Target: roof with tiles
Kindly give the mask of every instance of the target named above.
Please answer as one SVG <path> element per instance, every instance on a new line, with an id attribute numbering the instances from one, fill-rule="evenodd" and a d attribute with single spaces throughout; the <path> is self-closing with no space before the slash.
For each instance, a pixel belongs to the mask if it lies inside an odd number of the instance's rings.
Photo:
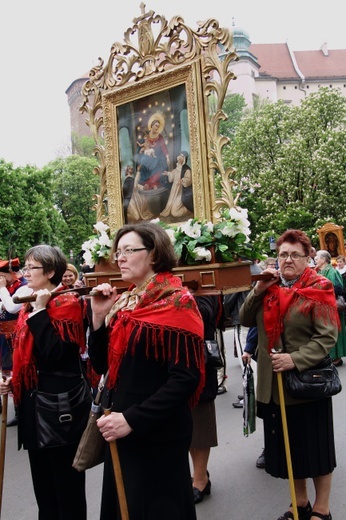
<path id="1" fill-rule="evenodd" d="M 268 76 L 283 79 L 291 78 L 295 79 L 299 77 L 293 66 L 288 47 L 286 44 L 251 44 L 250 51 L 257 59 L 259 66 L 259 72 L 260 76 Z"/>
<path id="2" fill-rule="evenodd" d="M 306 78 L 346 78 L 346 50 L 329 50 L 326 56 L 321 49 L 316 51 L 295 51 L 294 53 L 298 66 Z"/>
<path id="3" fill-rule="evenodd" d="M 315 79 L 313 78 L 325 79 L 346 78 L 346 50 L 328 50 L 324 45 L 320 50 L 314 51 L 292 51 L 296 60 L 298 66 L 305 79 Z M 293 65 L 288 46 L 285 42 L 282 44 L 251 44 L 249 51 L 257 58 L 259 66 L 259 71 L 260 77 L 273 77 L 280 80 L 285 79 L 298 79 L 299 77 Z"/>

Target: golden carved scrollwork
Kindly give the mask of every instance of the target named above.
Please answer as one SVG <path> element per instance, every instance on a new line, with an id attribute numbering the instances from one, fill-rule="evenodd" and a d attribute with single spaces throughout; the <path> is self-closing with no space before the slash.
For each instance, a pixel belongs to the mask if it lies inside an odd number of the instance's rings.
<path id="1" fill-rule="evenodd" d="M 200 135 L 196 146 L 201 145 L 200 153 L 195 151 L 195 166 L 201 155 L 206 154 L 206 160 L 199 165 L 203 171 L 197 171 L 202 176 L 198 181 L 204 194 L 208 194 L 210 200 L 204 200 L 207 209 L 202 216 L 217 220 L 221 207 L 234 207 L 232 176 L 235 171 L 231 168 L 225 169 L 222 160 L 222 149 L 229 140 L 219 133 L 219 123 L 226 118 L 222 108 L 230 80 L 235 78 L 229 68 L 231 60 L 236 60 L 237 56 L 233 49 L 233 38 L 229 29 L 221 27 L 214 18 L 199 23 L 196 31 L 187 26 L 181 16 L 175 16 L 169 21 L 163 16 L 146 9 L 145 3 L 140 3 L 141 15 L 133 19 L 133 25 L 125 31 L 123 42 L 116 42 L 111 47 L 109 58 L 106 63 L 100 57 L 98 65 L 92 68 L 89 73 L 89 78 L 83 86 L 83 101 L 80 111 L 86 114 L 86 121 L 96 142 L 95 153 L 98 157 L 100 165 L 97 172 L 100 176 L 101 190 L 96 202 L 97 220 L 106 220 L 104 201 L 110 188 L 117 197 L 121 197 L 119 185 L 115 186 L 112 179 L 107 178 L 107 170 L 112 162 L 119 161 L 118 153 L 114 149 L 117 137 L 106 135 L 110 130 L 115 131 L 113 120 L 112 108 L 104 103 L 104 99 L 124 89 L 131 93 L 131 86 L 137 87 L 152 78 L 156 89 L 163 73 L 168 74 L 193 64 L 199 71 L 196 89 L 201 97 L 199 110 L 204 122 L 205 135 Z M 222 192 L 220 197 L 216 197 L 214 186 L 215 172 L 220 175 Z M 117 209 L 112 206 L 117 203 L 108 198 L 108 206 L 111 213 Z M 188 89 L 193 89 L 194 85 L 188 84 Z M 201 216 L 198 209 L 196 216 Z M 190 126 L 194 126 L 193 120 Z"/>

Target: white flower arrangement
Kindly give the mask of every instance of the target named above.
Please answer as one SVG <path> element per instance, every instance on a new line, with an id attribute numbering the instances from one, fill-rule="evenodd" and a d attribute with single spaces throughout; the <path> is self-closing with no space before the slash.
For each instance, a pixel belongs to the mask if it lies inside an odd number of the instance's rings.
<path id="1" fill-rule="evenodd" d="M 190 219 L 184 223 L 172 226 L 165 223 L 158 218 L 151 221 L 160 225 L 166 230 L 174 247 L 175 252 L 183 264 L 192 265 L 211 262 L 212 258 L 211 248 L 214 248 L 216 258 L 223 262 L 230 262 L 237 261 L 240 257 L 253 258 L 261 258 L 250 243 L 250 224 L 247 209 L 234 208 L 222 210 L 221 219 L 214 224 L 206 220 Z M 102 222 L 98 222 L 93 226 L 97 234 L 92 236 L 82 244 L 83 258 L 87 264 L 92 267 L 102 259 L 109 260 L 112 243 L 109 226 Z"/>
<path id="2" fill-rule="evenodd" d="M 184 263 L 190 265 L 206 262 L 210 262 L 212 259 L 211 248 L 214 247 L 216 257 L 223 262 L 232 262 L 237 260 L 241 257 L 252 258 L 258 258 L 258 254 L 250 244 L 250 224 L 247 209 L 233 208 L 223 210 L 219 221 L 214 224 L 206 220 L 190 219 L 181 225 L 169 226 L 158 219 L 152 221 L 163 226 L 169 235 L 178 258 Z"/>
<path id="3" fill-rule="evenodd" d="M 100 221 L 95 224 L 94 228 L 97 234 L 89 237 L 89 240 L 85 241 L 82 245 L 83 254 L 83 258 L 88 265 L 92 267 L 102 259 L 109 260 L 110 251 L 112 246 L 112 240 L 110 236 L 110 229 L 108 225 Z"/>

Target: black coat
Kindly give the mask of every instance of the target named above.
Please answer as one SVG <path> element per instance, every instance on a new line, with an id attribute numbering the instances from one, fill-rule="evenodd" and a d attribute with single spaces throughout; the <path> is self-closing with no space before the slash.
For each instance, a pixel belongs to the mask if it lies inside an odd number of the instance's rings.
<path id="1" fill-rule="evenodd" d="M 34 352 L 38 374 L 38 389 L 45 392 L 54 393 L 64 392 L 73 388 L 80 382 L 81 374 L 80 357 L 79 352 L 80 346 L 63 340 L 57 333 L 52 324 L 46 310 L 42 310 L 28 319 L 27 323 L 34 337 Z M 25 390 L 23 386 L 21 401 L 18 407 L 18 414 L 19 418 L 18 429 L 18 448 L 22 446 L 26 449 L 37 448 L 35 412 L 34 406 L 35 402 L 34 393 L 34 389 Z M 54 371 L 62 374 L 59 376 L 53 376 L 49 374 Z M 75 377 L 70 376 L 75 373 Z"/>
<path id="2" fill-rule="evenodd" d="M 74 455 L 77 447 L 77 443 L 51 448 L 38 449 L 36 436 L 35 397 L 35 389 L 28 390 L 23 387 L 21 398 L 18 408 L 18 449 L 22 446 L 29 451 L 30 465 L 34 489 L 39 511 L 39 518 L 74 518 L 74 520 L 86 520 L 85 473 L 76 471 L 72 466 Z M 78 385 L 81 379 L 81 373 L 79 345 L 62 339 L 53 326 L 46 310 L 42 310 L 28 319 L 27 324 L 34 337 L 34 346 L 33 353 L 36 361 L 38 372 L 38 389 L 50 393 L 56 393 L 68 391 Z M 60 374 L 52 375 L 52 371 Z"/>
<path id="3" fill-rule="evenodd" d="M 156 359 L 150 342 L 143 331 L 135 350 L 131 352 L 131 342 L 121 364 L 116 387 L 104 393 L 104 406 L 111 407 L 112 411 L 121 412 L 134 431 L 124 438 L 117 440 L 120 461 L 129 511 L 129 517 L 138 520 L 192 520 L 196 519 L 193 499 L 188 454 L 192 432 L 192 421 L 189 400 L 197 388 L 199 377 L 199 370 L 194 364 L 194 356 L 188 367 L 185 361 L 185 348 L 192 348 L 191 338 L 180 336 L 181 340 L 178 346 L 179 360 Z M 116 492 L 110 455 L 108 450 L 104 468 L 103 492 L 101 520 L 120 519 L 115 500 Z M 105 326 L 90 334 L 89 347 L 89 355 L 95 369 L 101 373 L 106 371 L 107 349 L 107 334 Z M 176 345 L 177 334 L 165 332 L 163 340 L 164 347 L 168 353 L 169 346 Z"/>

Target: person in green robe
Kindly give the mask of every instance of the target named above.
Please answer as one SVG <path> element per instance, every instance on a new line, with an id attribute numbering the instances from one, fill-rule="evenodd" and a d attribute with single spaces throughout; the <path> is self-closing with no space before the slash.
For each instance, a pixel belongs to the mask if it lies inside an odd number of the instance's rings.
<path id="1" fill-rule="evenodd" d="M 330 280 L 333 284 L 336 297 L 344 293 L 342 277 L 338 270 L 331 265 L 331 254 L 326 250 L 319 250 L 316 255 L 315 259 L 317 272 Z M 334 348 L 330 352 L 330 356 L 332 357 L 333 361 L 336 366 L 341 366 L 343 363 L 342 357 L 346 356 L 346 338 L 345 315 L 345 311 L 339 311 L 339 314 L 341 326 L 338 336 L 337 342 Z"/>

